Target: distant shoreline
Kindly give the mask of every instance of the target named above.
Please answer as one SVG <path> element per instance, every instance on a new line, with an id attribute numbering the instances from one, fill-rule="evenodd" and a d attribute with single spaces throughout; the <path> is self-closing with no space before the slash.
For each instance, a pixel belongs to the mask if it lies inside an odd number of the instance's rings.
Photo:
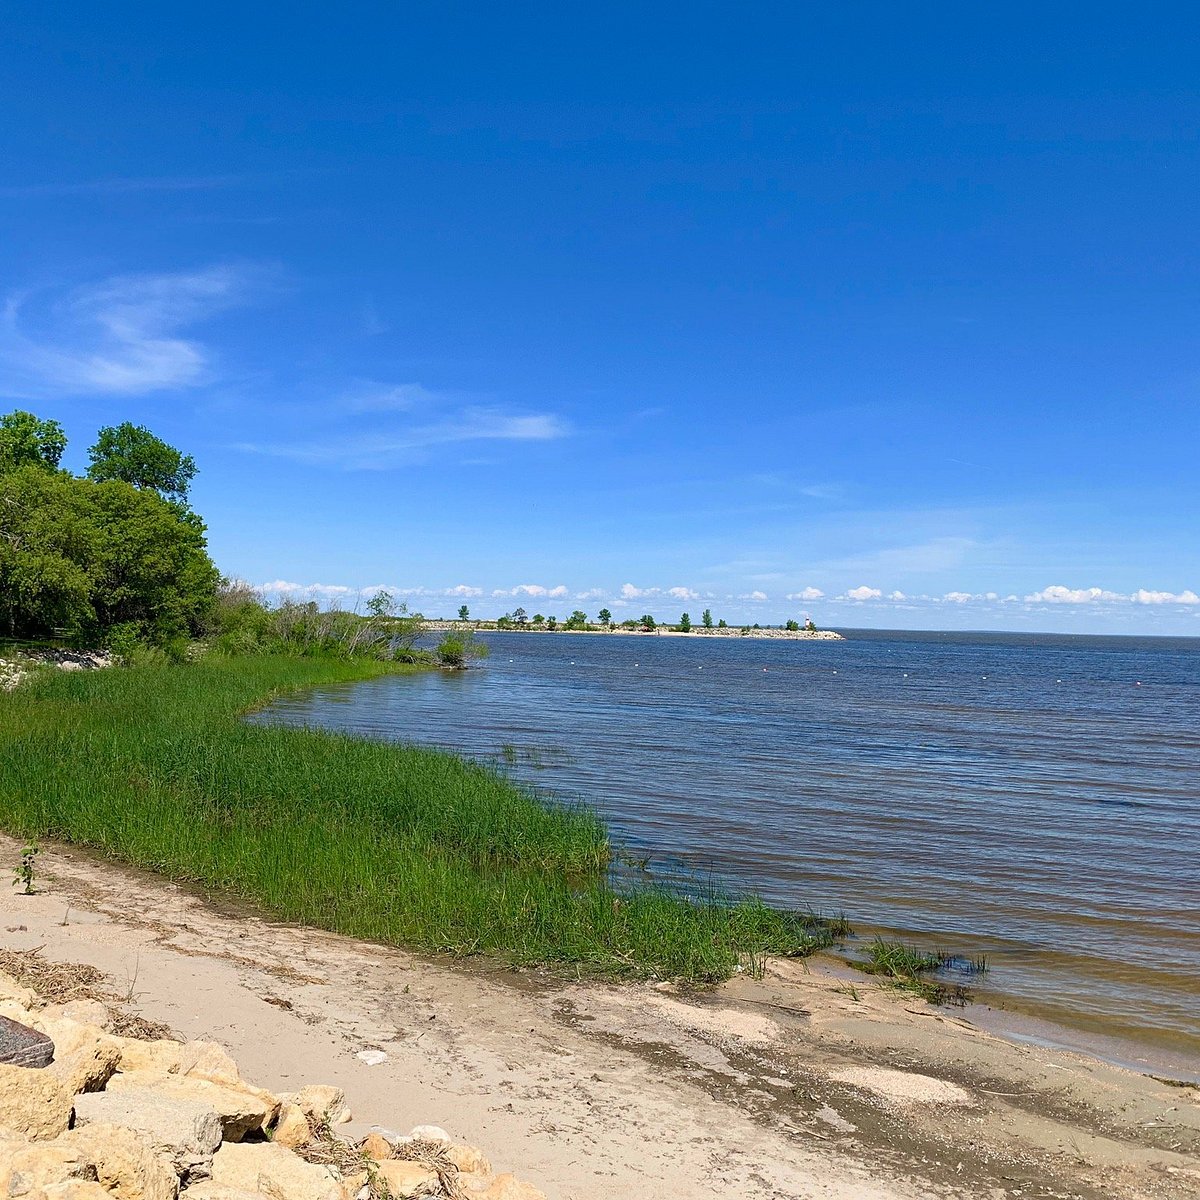
<path id="1" fill-rule="evenodd" d="M 741 627 L 712 628 L 694 627 L 688 632 L 663 626 L 652 629 L 629 629 L 618 626 L 608 628 L 568 629 L 561 625 L 551 628 L 546 624 L 500 627 L 493 621 L 427 620 L 424 625 L 431 631 L 469 630 L 479 633 L 564 634 L 582 634 L 603 636 L 666 637 L 704 638 L 708 637 L 818 641 L 835 641 L 846 640 L 843 635 L 830 630 L 788 630 L 776 628 L 762 628 L 745 630 Z"/>

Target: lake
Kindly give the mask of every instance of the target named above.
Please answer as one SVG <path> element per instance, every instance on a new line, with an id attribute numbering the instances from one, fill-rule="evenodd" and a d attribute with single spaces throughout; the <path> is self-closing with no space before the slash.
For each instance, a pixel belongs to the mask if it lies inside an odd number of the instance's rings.
<path id="1" fill-rule="evenodd" d="M 886 930 L 949 951 L 990 959 L 981 997 L 1078 1030 L 1132 1038 L 1200 1064 L 1200 640 L 847 631 L 843 642 L 488 633 L 492 655 L 478 670 L 390 678 L 283 699 L 260 718 L 438 745 L 496 762 L 516 777 L 561 796 L 582 798 L 604 813 L 616 842 L 663 877 L 707 876 L 781 906 L 845 913 L 862 931 Z"/>

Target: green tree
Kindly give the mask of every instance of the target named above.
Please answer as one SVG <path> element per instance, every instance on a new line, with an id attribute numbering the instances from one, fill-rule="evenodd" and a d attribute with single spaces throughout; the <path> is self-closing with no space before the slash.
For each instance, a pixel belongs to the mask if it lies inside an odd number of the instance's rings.
<path id="1" fill-rule="evenodd" d="M 367 609 L 370 616 L 377 619 L 390 616 L 394 609 L 394 600 L 390 593 L 380 589 L 367 603 Z"/>
<path id="2" fill-rule="evenodd" d="M 465 604 L 460 606 L 458 613 L 458 621 L 465 622 L 469 620 L 469 607 Z"/>
<path id="3" fill-rule="evenodd" d="M 678 628 L 680 632 L 686 633 L 690 633 L 692 629 L 692 624 L 689 613 L 683 611 Z"/>
<path id="4" fill-rule="evenodd" d="M 17 410 L 0 418 L 0 472 L 8 472 L 24 466 L 33 466 L 52 471 L 57 469 L 67 443 L 65 433 L 56 421 L 42 420 L 27 411 Z"/>
<path id="5" fill-rule="evenodd" d="M 565 628 L 572 630 L 584 630 L 587 628 L 588 620 L 586 613 L 581 610 L 574 610 L 565 623 Z"/>
<path id="6" fill-rule="evenodd" d="M 599 621 L 606 627 L 610 627 L 612 623 L 612 613 L 606 608 L 602 608 L 598 614 Z"/>
<path id="7" fill-rule="evenodd" d="M 717 624 L 717 628 L 723 629 L 728 627 L 727 623 L 725 619 L 720 619 Z"/>
<path id="8" fill-rule="evenodd" d="M 547 619 L 547 626 L 550 631 L 557 631 L 558 621 L 556 615 L 550 615 Z"/>
<path id="9" fill-rule="evenodd" d="M 789 619 L 785 625 L 785 630 L 790 631 L 799 631 L 800 627 L 798 622 L 794 619 Z"/>
<path id="10" fill-rule="evenodd" d="M 544 615 L 540 613 L 536 613 L 532 619 L 532 624 L 536 626 L 540 626 L 545 623 L 545 619 Z"/>
<path id="11" fill-rule="evenodd" d="M 121 480 L 139 488 L 156 491 L 164 497 L 180 502 L 186 501 L 191 482 L 197 472 L 194 460 L 163 441 L 144 427 L 125 422 L 118 426 L 101 428 L 95 444 L 89 449 L 90 466 L 87 473 L 89 478 L 98 482 Z"/>
<path id="12" fill-rule="evenodd" d="M 524 626 L 527 622 L 528 618 L 526 610 L 522 607 L 518 607 L 513 611 L 512 616 L 513 621 L 519 626 Z"/>
<path id="13" fill-rule="evenodd" d="M 713 617 L 710 609 L 706 608 L 702 614 L 702 623 L 704 628 L 709 629 L 713 628 Z"/>
<path id="14" fill-rule="evenodd" d="M 640 625 L 647 630 L 654 630 L 656 627 L 656 621 L 652 614 L 644 614 L 640 619 Z"/>

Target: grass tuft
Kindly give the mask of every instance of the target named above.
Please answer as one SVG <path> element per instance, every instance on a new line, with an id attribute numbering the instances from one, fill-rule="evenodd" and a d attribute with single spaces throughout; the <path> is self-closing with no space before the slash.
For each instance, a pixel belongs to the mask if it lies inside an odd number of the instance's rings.
<path id="1" fill-rule="evenodd" d="M 77 843 L 132 864 L 248 900 L 283 918 L 375 941 L 456 955 L 488 954 L 519 965 L 560 963 L 607 974 L 717 981 L 741 966 L 755 969 L 766 955 L 801 955 L 832 943 L 834 929 L 809 915 L 777 912 L 754 900 L 688 896 L 654 885 L 615 889 L 608 875 L 611 852 L 602 820 L 583 806 L 549 804 L 496 769 L 429 748 L 390 744 L 321 730 L 272 727 L 241 719 L 282 691 L 348 682 L 408 668 L 369 660 L 209 655 L 185 666 L 159 662 L 103 671 L 45 674 L 0 697 L 0 718 L 7 734 L 0 748 L 0 826 L 17 836 Z"/>
<path id="2" fill-rule="evenodd" d="M 920 996 L 935 1005 L 964 1005 L 971 1000 L 970 990 L 962 985 L 947 980 L 930 978 L 934 974 L 980 975 L 987 971 L 987 958 L 964 959 L 959 956 L 921 950 L 914 946 L 877 937 L 867 949 L 866 961 L 851 964 L 877 977 L 888 986 Z"/>

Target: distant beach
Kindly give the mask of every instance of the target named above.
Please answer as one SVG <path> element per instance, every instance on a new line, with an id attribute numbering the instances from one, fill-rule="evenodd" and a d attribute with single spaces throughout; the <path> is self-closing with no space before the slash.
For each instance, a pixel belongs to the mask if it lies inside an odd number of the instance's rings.
<path id="1" fill-rule="evenodd" d="M 687 631 L 661 624 L 652 629 L 640 628 L 631 629 L 618 625 L 607 627 L 567 628 L 562 623 L 552 627 L 546 623 L 502 626 L 493 621 L 426 620 L 425 627 L 431 631 L 470 630 L 477 633 L 590 634 L 605 636 L 719 638 L 783 639 L 801 641 L 843 641 L 844 636 L 831 630 L 788 630 L 776 627 L 712 627 L 694 626 Z"/>

